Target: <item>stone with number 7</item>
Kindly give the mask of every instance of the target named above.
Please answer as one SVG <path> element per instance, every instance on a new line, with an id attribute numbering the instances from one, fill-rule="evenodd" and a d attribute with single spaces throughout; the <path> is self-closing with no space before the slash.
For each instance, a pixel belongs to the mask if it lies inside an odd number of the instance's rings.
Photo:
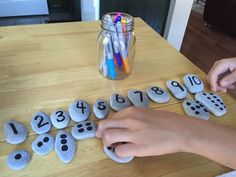
<path id="1" fill-rule="evenodd" d="M 128 92 L 128 97 L 131 103 L 136 107 L 147 108 L 148 106 L 148 98 L 145 92 L 144 92 L 137 90 L 131 90 L 129 91 Z"/>

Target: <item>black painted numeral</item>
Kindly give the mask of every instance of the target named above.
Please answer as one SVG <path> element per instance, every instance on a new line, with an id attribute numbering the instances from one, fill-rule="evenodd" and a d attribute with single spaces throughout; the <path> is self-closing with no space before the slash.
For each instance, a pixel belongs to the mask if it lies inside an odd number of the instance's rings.
<path id="1" fill-rule="evenodd" d="M 117 93 L 116 96 L 116 101 L 119 103 L 124 103 L 125 101 L 126 100 L 122 97 L 120 97 Z"/>
<path id="2" fill-rule="evenodd" d="M 55 113 L 57 116 L 58 117 L 57 119 L 57 122 L 61 122 L 65 120 L 65 116 L 63 115 L 63 111 L 58 111 Z M 58 119 L 58 118 L 62 118 L 60 119 Z"/>
<path id="3" fill-rule="evenodd" d="M 172 81 L 171 84 L 173 87 L 177 87 L 181 89 L 181 91 L 185 92 L 183 91 L 185 91 L 183 87 L 176 81 Z"/>
<path id="4" fill-rule="evenodd" d="M 198 77 L 194 76 L 190 77 L 190 75 L 188 78 L 192 86 L 195 85 L 193 84 L 200 85 L 202 83 L 200 79 Z"/>
<path id="5" fill-rule="evenodd" d="M 12 123 L 10 123 L 10 125 L 14 133 L 14 134 L 18 134 L 18 132 L 14 124 Z"/>
<path id="6" fill-rule="evenodd" d="M 140 95 L 140 101 L 143 102 L 143 93 L 140 91 L 136 91 L 133 93 L 138 94 Z"/>
<path id="7" fill-rule="evenodd" d="M 150 89 L 156 93 L 156 94 L 160 95 L 164 93 L 164 91 L 160 90 L 161 89 L 157 87 L 153 87 Z"/>
<path id="8" fill-rule="evenodd" d="M 106 108 L 106 107 L 105 103 L 101 101 L 101 102 L 98 103 L 99 106 L 98 107 L 99 110 L 105 110 Z"/>
<path id="9" fill-rule="evenodd" d="M 37 125 L 38 127 L 39 128 L 40 128 L 50 123 L 48 122 L 43 123 L 44 119 L 42 116 L 39 115 L 35 117 L 36 122 L 38 118 L 39 119 L 40 119 Z"/>
<path id="10" fill-rule="evenodd" d="M 83 102 L 82 101 L 80 106 L 80 102 L 78 102 L 76 106 L 77 106 L 77 108 L 82 110 L 82 114 L 84 114 L 84 110 L 87 108 L 85 107 Z"/>

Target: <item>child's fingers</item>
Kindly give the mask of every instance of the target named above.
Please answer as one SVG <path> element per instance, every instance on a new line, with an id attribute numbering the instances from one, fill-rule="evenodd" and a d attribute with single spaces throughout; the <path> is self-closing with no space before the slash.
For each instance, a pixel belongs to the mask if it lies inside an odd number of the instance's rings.
<path id="1" fill-rule="evenodd" d="M 139 148 L 136 144 L 130 143 L 126 143 L 124 144 L 120 144 L 116 146 L 115 151 L 116 155 L 121 158 L 131 156 L 139 156 L 139 151 L 138 153 Z"/>
<path id="2" fill-rule="evenodd" d="M 114 128 L 112 129 L 105 129 L 102 136 L 103 142 L 105 145 L 109 146 L 116 143 L 123 142 L 132 142 L 133 140 L 133 135 L 132 137 L 133 133 L 130 130 L 122 128 Z"/>
<path id="3" fill-rule="evenodd" d="M 234 71 L 228 75 L 223 78 L 222 80 L 221 78 L 220 85 L 220 86 L 228 88 L 227 87 L 235 83 L 236 81 L 236 70 Z"/>

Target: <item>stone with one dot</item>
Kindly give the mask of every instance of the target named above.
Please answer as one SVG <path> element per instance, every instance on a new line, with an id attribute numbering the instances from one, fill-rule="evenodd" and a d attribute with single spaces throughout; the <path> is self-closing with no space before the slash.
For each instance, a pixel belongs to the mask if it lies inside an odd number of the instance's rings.
<path id="1" fill-rule="evenodd" d="M 20 170 L 26 167 L 29 163 L 31 159 L 31 156 L 28 151 L 24 150 L 16 150 L 12 152 L 8 155 L 7 161 L 7 165 L 10 169 L 15 170 Z"/>

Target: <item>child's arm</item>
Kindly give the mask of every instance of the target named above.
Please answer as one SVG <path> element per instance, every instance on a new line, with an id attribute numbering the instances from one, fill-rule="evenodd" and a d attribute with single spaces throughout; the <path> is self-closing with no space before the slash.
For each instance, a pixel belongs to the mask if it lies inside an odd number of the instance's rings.
<path id="1" fill-rule="evenodd" d="M 100 121 L 98 126 L 97 137 L 101 138 L 104 144 L 109 145 L 119 142 L 126 142 L 126 144 L 118 144 L 115 150 L 117 155 L 121 157 L 130 156 L 148 156 L 159 155 L 178 152 L 185 152 L 194 153 L 205 157 L 232 168 L 236 169 L 236 130 L 228 127 L 213 124 L 209 122 L 202 120 L 179 115 L 174 113 L 154 110 L 137 108 L 131 107 L 115 114 L 106 120 Z"/>

